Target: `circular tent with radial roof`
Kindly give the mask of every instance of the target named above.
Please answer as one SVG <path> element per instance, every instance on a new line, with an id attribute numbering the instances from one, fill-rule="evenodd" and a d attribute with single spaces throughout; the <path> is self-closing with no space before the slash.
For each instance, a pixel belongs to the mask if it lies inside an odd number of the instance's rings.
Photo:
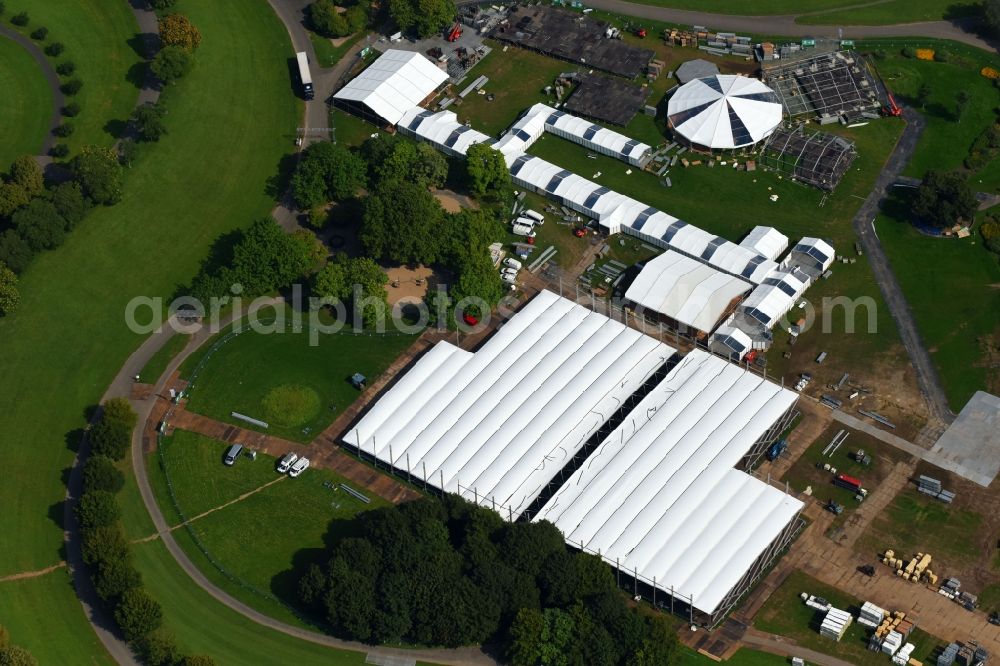
<path id="1" fill-rule="evenodd" d="M 679 88 L 670 99 L 668 105 L 668 124 L 678 136 L 690 144 L 710 149 L 733 149 L 751 145 L 767 137 L 782 122 L 783 110 L 776 94 L 759 80 L 737 75 L 715 75 L 690 81 Z"/>

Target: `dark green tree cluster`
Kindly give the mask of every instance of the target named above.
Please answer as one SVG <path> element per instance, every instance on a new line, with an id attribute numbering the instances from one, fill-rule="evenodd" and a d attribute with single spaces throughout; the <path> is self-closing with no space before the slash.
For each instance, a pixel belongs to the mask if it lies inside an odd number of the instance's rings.
<path id="1" fill-rule="evenodd" d="M 332 200 L 342 201 L 355 196 L 358 190 L 366 185 L 366 165 L 363 158 L 344 147 L 330 142 L 318 142 L 310 145 L 302 154 L 291 181 L 291 192 L 298 206 L 304 210 L 324 204 Z"/>
<path id="2" fill-rule="evenodd" d="M 414 33 L 420 37 L 425 38 L 445 29 L 454 21 L 457 13 L 456 5 L 454 0 L 389 0 L 388 7 L 389 15 L 393 21 L 402 31 Z"/>
<path id="3" fill-rule="evenodd" d="M 504 643 L 509 659 L 516 664 L 558 663 L 602 666 L 670 663 L 676 639 L 657 618 L 647 619 L 627 606 L 625 596 L 616 589 L 611 570 L 595 556 L 567 551 L 561 534 L 550 522 L 508 524 L 495 512 L 450 495 L 442 499 L 428 498 L 358 515 L 347 536 L 331 546 L 325 565 L 312 564 L 302 572 L 298 588 L 299 600 L 313 611 L 323 613 L 339 635 L 374 643 L 397 642 L 453 646 L 491 642 Z"/>
<path id="4" fill-rule="evenodd" d="M 976 198 L 964 175 L 958 172 L 944 172 L 932 170 L 926 172 L 911 203 L 911 214 L 919 220 L 935 228 L 945 228 L 953 226 L 960 220 L 971 222 L 978 206 Z"/>
<path id="5" fill-rule="evenodd" d="M 9 632 L 5 626 L 0 625 L 0 666 L 37 666 L 38 662 L 28 650 L 20 646 L 11 643 Z M 0 13 L 2 13 L 2 3 L 0 3 Z"/>
<path id="6" fill-rule="evenodd" d="M 168 132 L 163 120 L 167 112 L 161 103 L 148 102 L 135 108 L 129 119 L 129 123 L 139 141 L 146 142 L 155 142 Z"/>
<path id="7" fill-rule="evenodd" d="M 375 261 L 367 257 L 349 258 L 344 253 L 339 253 L 314 276 L 312 288 L 314 295 L 335 299 L 343 303 L 354 316 L 359 316 L 366 327 L 374 326 L 388 312 L 386 283 L 389 277 Z"/>
<path id="8" fill-rule="evenodd" d="M 287 235 L 272 217 L 265 217 L 254 221 L 246 230 L 242 231 L 230 249 L 206 261 L 193 281 L 190 292 L 207 304 L 212 297 L 220 298 L 232 295 L 234 286 L 238 285 L 242 288 L 237 290 L 244 298 L 252 298 L 271 293 L 288 286 L 311 272 L 316 264 L 316 241 L 314 236 L 307 232 Z"/>
<path id="9" fill-rule="evenodd" d="M 1000 221 L 996 217 L 992 217 L 981 225 L 979 230 L 984 242 L 986 249 L 1000 256 Z"/>
<path id="10" fill-rule="evenodd" d="M 89 432 L 92 451 L 99 456 L 104 456 L 113 460 L 122 460 L 130 448 L 132 432 L 136 425 L 137 416 L 126 398 L 112 398 L 103 405 L 100 418 L 91 428 Z"/>
<path id="11" fill-rule="evenodd" d="M 308 7 L 309 27 L 315 32 L 325 37 L 332 38 L 344 37 L 365 29 L 369 22 L 370 7 L 367 2 L 342 3 L 347 6 L 344 12 L 340 10 L 337 3 L 332 0 L 317 0 Z"/>
<path id="12" fill-rule="evenodd" d="M 46 187 L 41 170 L 32 156 L 23 156 L 16 159 L 5 177 L 0 177 L 0 264 L 16 274 L 23 273 L 37 253 L 58 247 L 64 242 L 66 236 L 86 215 L 92 204 L 92 199 L 86 196 L 80 179 Z M 2 273 L 1 283 L 9 289 L 12 283 L 6 273 Z"/>
<path id="13" fill-rule="evenodd" d="M 158 22 L 159 32 L 162 45 L 149 67 L 156 78 L 165 85 L 173 84 L 188 74 L 194 66 L 194 53 L 200 45 L 202 38 L 200 32 L 187 16 L 175 12 L 159 17 Z M 167 6 L 157 8 L 164 9 L 172 5 L 174 0 L 159 0 Z"/>
<path id="14" fill-rule="evenodd" d="M 513 185 L 510 173 L 502 153 L 486 143 L 478 143 L 471 146 L 467 152 L 466 159 L 466 172 L 468 187 L 476 196 L 509 209 L 513 201 Z"/>

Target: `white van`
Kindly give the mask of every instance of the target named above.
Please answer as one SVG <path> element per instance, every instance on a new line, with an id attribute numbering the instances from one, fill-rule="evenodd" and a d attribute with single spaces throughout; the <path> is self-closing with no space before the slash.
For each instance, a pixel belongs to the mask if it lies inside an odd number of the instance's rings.
<path id="1" fill-rule="evenodd" d="M 233 444 L 228 450 L 224 459 L 224 464 L 228 466 L 232 466 L 240 456 L 243 448 L 241 444 Z"/>
<path id="2" fill-rule="evenodd" d="M 513 226 L 513 234 L 521 236 L 532 237 L 536 236 L 536 232 L 531 228 L 533 227 L 527 225 L 515 223 Z"/>
<path id="3" fill-rule="evenodd" d="M 534 219 L 522 216 L 520 216 L 515 220 L 514 224 L 519 224 L 528 226 L 533 227 L 540 223 L 535 220 Z"/>
<path id="4" fill-rule="evenodd" d="M 298 459 L 297 454 L 291 452 L 284 455 L 279 461 L 277 467 L 277 471 L 280 473 L 286 473 Z"/>
<path id="5" fill-rule="evenodd" d="M 510 258 L 504 259 L 504 266 L 518 270 L 522 269 L 522 263 L 516 259 Z"/>
<path id="6" fill-rule="evenodd" d="M 307 457 L 302 457 L 297 460 L 292 466 L 289 472 L 289 476 L 293 478 L 298 476 L 309 467 L 310 463 Z"/>
<path id="7" fill-rule="evenodd" d="M 537 223 L 542 224 L 544 223 L 544 216 L 533 210 L 529 209 L 522 212 L 521 215 L 528 218 L 535 220 Z"/>
<path id="8" fill-rule="evenodd" d="M 501 280 L 505 283 L 510 285 L 514 285 L 516 280 L 516 274 L 509 273 L 501 274 Z"/>

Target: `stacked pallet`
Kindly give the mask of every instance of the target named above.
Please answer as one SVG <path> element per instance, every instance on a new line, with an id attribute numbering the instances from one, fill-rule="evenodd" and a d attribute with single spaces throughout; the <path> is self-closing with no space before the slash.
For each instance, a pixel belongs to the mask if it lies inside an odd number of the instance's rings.
<path id="1" fill-rule="evenodd" d="M 831 607 L 827 612 L 821 625 L 820 630 L 821 635 L 839 642 L 849 627 L 853 619 L 850 613 L 846 611 Z"/>
<path id="2" fill-rule="evenodd" d="M 866 601 L 862 607 L 858 619 L 858 623 L 871 628 L 875 628 L 881 625 L 887 614 L 885 610 L 877 606 L 870 602 Z"/>

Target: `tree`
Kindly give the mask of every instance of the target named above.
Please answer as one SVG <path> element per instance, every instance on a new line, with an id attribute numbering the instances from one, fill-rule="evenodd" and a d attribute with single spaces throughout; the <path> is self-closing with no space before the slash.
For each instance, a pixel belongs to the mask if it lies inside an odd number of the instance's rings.
<path id="1" fill-rule="evenodd" d="M 0 233 L 0 262 L 4 263 L 10 270 L 18 274 L 23 272 L 29 266 L 34 254 L 29 246 L 14 229 L 8 229 Z"/>
<path id="2" fill-rule="evenodd" d="M 956 114 L 957 118 L 961 119 L 965 112 L 971 99 L 969 93 L 965 90 L 959 90 L 956 94 Z"/>
<path id="3" fill-rule="evenodd" d="M 43 41 L 47 38 L 49 31 L 47 27 L 42 26 L 32 31 L 31 36 L 32 39 L 38 41 Z"/>
<path id="4" fill-rule="evenodd" d="M 127 400 L 123 398 L 113 398 L 104 404 L 101 418 L 90 430 L 90 439 L 93 452 L 98 455 L 104 455 L 115 460 L 123 459 L 131 443 L 131 435 L 136 423 L 137 417 Z"/>
<path id="5" fill-rule="evenodd" d="M 179 651 L 174 636 L 162 629 L 158 629 L 149 633 L 136 641 L 135 646 L 137 652 L 143 658 L 143 662 L 149 666 L 173 666 L 178 663 Z"/>
<path id="6" fill-rule="evenodd" d="M 367 27 L 369 20 L 369 9 L 367 5 L 360 2 L 350 7 L 349 7 L 344 15 L 347 23 L 348 34 L 353 34 L 362 31 Z"/>
<path id="7" fill-rule="evenodd" d="M 38 662 L 28 650 L 20 646 L 12 645 L 0 651 L 0 666 L 37 666 Z"/>
<path id="8" fill-rule="evenodd" d="M 574 632 L 573 618 L 566 612 L 556 608 L 549 608 L 542 612 L 530 609 L 525 609 L 519 612 L 510 630 L 511 641 L 508 655 L 513 666 L 535 666 L 539 664 L 557 666 L 568 665 L 568 656 Z"/>
<path id="9" fill-rule="evenodd" d="M 60 89 L 66 96 L 74 96 L 79 93 L 83 86 L 83 82 L 79 78 L 75 78 L 61 84 Z"/>
<path id="10" fill-rule="evenodd" d="M 513 195 L 513 187 L 510 174 L 502 153 L 486 143 L 477 143 L 469 147 L 466 156 L 466 170 L 469 186 L 472 192 L 478 196 L 494 201 L 508 207 Z"/>
<path id="11" fill-rule="evenodd" d="M 29 197 L 34 197 L 42 192 L 44 185 L 44 180 L 42 171 L 35 159 L 31 156 L 25 155 L 15 159 L 10 168 L 10 178 L 12 182 L 22 187 Z"/>
<path id="12" fill-rule="evenodd" d="M 82 531 L 82 552 L 85 563 L 92 565 L 107 561 L 120 561 L 128 558 L 128 544 L 126 540 L 120 522 L 107 526 L 88 529 Z"/>
<path id="13" fill-rule="evenodd" d="M 325 595 L 327 588 L 327 579 L 322 569 L 317 564 L 311 564 L 304 575 L 300 578 L 297 589 L 298 593 L 298 599 L 309 608 L 315 608 Z"/>
<path id="14" fill-rule="evenodd" d="M 376 179 L 381 182 L 392 181 L 410 181 L 422 187 L 439 187 L 445 183 L 448 171 L 447 161 L 441 153 L 424 143 L 416 144 L 406 141 L 396 141 L 391 144 L 389 150 L 375 166 Z"/>
<path id="15" fill-rule="evenodd" d="M 18 277 L 0 260 L 0 316 L 5 316 L 12 313 L 16 310 L 19 303 Z"/>
<path id="16" fill-rule="evenodd" d="M 67 229 L 71 229 L 81 222 L 89 212 L 90 206 L 83 194 L 80 183 L 69 181 L 60 184 L 50 190 L 50 198 L 56 209 L 65 221 Z"/>
<path id="17" fill-rule="evenodd" d="M 160 38 L 164 46 L 179 46 L 190 53 L 197 49 L 201 42 L 201 36 L 198 30 L 184 14 L 174 13 L 158 19 Z"/>
<path id="18" fill-rule="evenodd" d="M 168 9 L 173 6 L 176 2 L 176 0 L 149 0 L 149 3 L 152 8 L 158 10 L 164 10 Z"/>
<path id="19" fill-rule="evenodd" d="M 216 663 L 213 657 L 202 655 L 191 655 L 183 658 L 180 663 L 180 666 L 216 666 Z"/>
<path id="20" fill-rule="evenodd" d="M 134 588 L 126 591 L 121 597 L 114 614 L 116 620 L 126 639 L 130 641 L 135 640 L 157 629 L 162 624 L 162 607 L 142 588 Z"/>
<path id="21" fill-rule="evenodd" d="M 309 6 L 309 23 L 313 30 L 323 36 L 333 38 L 346 36 L 349 32 L 349 25 L 345 17 L 341 14 L 333 0 L 317 0 Z"/>
<path id="22" fill-rule="evenodd" d="M 119 202 L 123 196 L 122 167 L 114 150 L 110 148 L 104 148 L 89 145 L 83 147 L 80 153 L 73 161 L 71 166 L 76 180 L 80 185 L 84 195 L 96 203 L 104 205 L 112 205 Z"/>
<path id="23" fill-rule="evenodd" d="M 246 231 L 234 249 L 233 264 L 234 277 L 243 285 L 245 295 L 262 295 L 287 286 L 306 273 L 313 265 L 312 249 L 285 233 L 271 216 L 255 220 Z"/>
<path id="24" fill-rule="evenodd" d="M 30 21 L 30 18 L 27 12 L 21 12 L 11 17 L 11 24 L 21 27 L 27 26 Z"/>
<path id="25" fill-rule="evenodd" d="M 918 90 L 916 101 L 918 106 L 922 109 L 925 108 L 927 102 L 932 92 L 931 88 L 927 83 L 923 83 Z"/>
<path id="26" fill-rule="evenodd" d="M 443 216 L 440 204 L 427 189 L 415 183 L 406 181 L 391 181 L 380 185 L 365 199 L 362 226 L 359 236 L 362 243 L 370 256 L 382 257 L 399 264 L 419 263 L 432 264 L 438 260 L 440 253 L 440 240 L 437 235 Z"/>
<path id="27" fill-rule="evenodd" d="M 448 164 L 444 155 L 426 143 L 419 143 L 416 147 L 417 154 L 414 169 L 417 180 L 432 188 L 439 188 L 443 186 L 448 176 Z"/>
<path id="28" fill-rule="evenodd" d="M 911 203 L 911 212 L 913 216 L 937 228 L 950 227 L 960 220 L 971 221 L 978 206 L 975 195 L 964 176 L 957 172 L 942 172 L 930 169 L 925 175 Z"/>
<path id="29" fill-rule="evenodd" d="M 349 259 L 341 253 L 316 274 L 313 285 L 313 291 L 319 295 L 335 298 L 355 308 L 359 305 L 354 303 L 355 289 L 360 289 L 360 295 L 367 300 L 360 312 L 363 323 L 368 326 L 373 326 L 388 308 L 387 303 L 388 291 L 384 288 L 389 278 L 379 265 L 372 259 L 363 257 Z"/>
<path id="30" fill-rule="evenodd" d="M 69 122 L 65 122 L 55 127 L 52 131 L 55 136 L 62 137 L 67 137 L 72 135 L 75 131 L 75 126 Z"/>
<path id="31" fill-rule="evenodd" d="M 61 76 L 69 76 L 73 74 L 76 69 L 76 64 L 72 61 L 65 61 L 61 63 L 56 67 L 57 73 Z"/>
<path id="32" fill-rule="evenodd" d="M 358 189 L 366 185 L 366 165 L 363 159 L 342 146 L 328 142 L 319 142 L 311 145 L 303 152 L 291 181 L 291 191 L 298 206 L 302 209 L 309 209 L 325 203 L 332 199 L 342 201 L 355 195 Z"/>
<path id="33" fill-rule="evenodd" d="M 135 108 L 129 120 L 136 132 L 140 141 L 149 142 L 155 142 L 168 132 L 163 122 L 166 110 L 158 103 L 147 102 Z"/>
<path id="34" fill-rule="evenodd" d="M 89 457 L 84 468 L 84 487 L 87 491 L 100 490 L 116 493 L 121 490 L 124 484 L 124 475 L 118 468 L 112 459 L 102 455 L 94 455 Z"/>
<path id="35" fill-rule="evenodd" d="M 984 0 L 983 5 L 983 14 L 982 18 L 983 24 L 987 31 L 993 34 L 1000 34 L 1000 0 Z"/>
<path id="36" fill-rule="evenodd" d="M 454 0 L 389 0 L 389 14 L 393 21 L 404 31 L 411 31 L 423 38 L 428 37 L 448 26 L 454 19 L 457 12 Z"/>
<path id="37" fill-rule="evenodd" d="M 156 55 L 151 65 L 151 71 L 163 83 L 168 85 L 186 76 L 190 71 L 193 65 L 193 56 L 181 46 L 164 46 Z"/>
<path id="38" fill-rule="evenodd" d="M 66 157 L 69 153 L 69 148 L 67 144 L 63 143 L 56 143 L 50 150 L 50 155 L 56 158 L 61 158 Z"/>
<path id="39" fill-rule="evenodd" d="M 103 559 L 96 563 L 92 572 L 92 578 L 96 593 L 105 601 L 110 601 L 119 597 L 128 590 L 140 586 L 142 582 L 141 575 L 132 565 L 129 555 L 126 550 L 125 556 L 113 559 Z"/>
<path id="40" fill-rule="evenodd" d="M 120 515 L 120 508 L 114 493 L 102 490 L 87 491 L 81 496 L 76 508 L 76 514 L 81 526 L 85 529 L 100 527 L 107 527 L 119 519 Z"/>
<path id="41" fill-rule="evenodd" d="M 49 44 L 44 48 L 45 54 L 51 57 L 58 57 L 65 51 L 65 47 L 63 43 L 59 42 L 53 42 Z"/>
<path id="42" fill-rule="evenodd" d="M 62 114 L 66 117 L 74 117 L 78 116 L 81 111 L 81 108 L 79 104 L 75 102 L 71 102 L 62 108 Z"/>
<path id="43" fill-rule="evenodd" d="M 17 210 L 12 217 L 12 222 L 18 233 L 34 252 L 58 247 L 65 241 L 66 222 L 59 214 L 54 204 L 47 200 L 41 198 L 31 199 L 28 205 Z"/>
<path id="44" fill-rule="evenodd" d="M 0 218 L 9 218 L 18 208 L 27 204 L 30 197 L 26 190 L 20 185 L 14 182 L 5 182 L 0 184 Z"/>

